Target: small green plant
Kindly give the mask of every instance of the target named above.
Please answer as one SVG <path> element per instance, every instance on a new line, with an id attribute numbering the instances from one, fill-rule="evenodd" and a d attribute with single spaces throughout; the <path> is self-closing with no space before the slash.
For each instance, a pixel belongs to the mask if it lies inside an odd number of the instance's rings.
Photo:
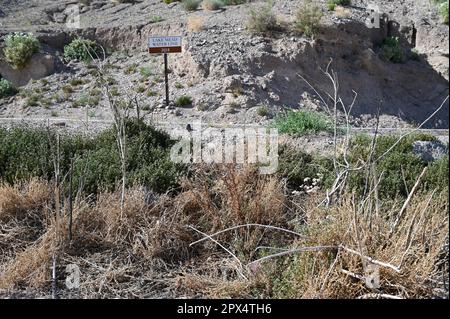
<path id="1" fill-rule="evenodd" d="M 209 108 L 207 103 L 201 103 L 197 105 L 197 110 L 203 112 L 208 110 L 208 108 Z"/>
<path id="2" fill-rule="evenodd" d="M 150 23 L 158 23 L 164 21 L 164 20 L 165 19 L 160 16 L 152 16 L 150 19 Z"/>
<path id="3" fill-rule="evenodd" d="M 17 93 L 17 90 L 13 87 L 12 83 L 5 79 L 0 79 L 0 98 L 11 96 Z"/>
<path id="4" fill-rule="evenodd" d="M 335 4 L 334 0 L 329 0 L 327 3 L 327 7 L 329 11 L 334 11 L 336 7 L 336 2 Z"/>
<path id="5" fill-rule="evenodd" d="M 85 95 L 84 95 L 79 98 L 79 99 L 72 102 L 72 107 L 75 108 L 83 107 L 89 105 L 89 97 Z"/>
<path id="6" fill-rule="evenodd" d="M 319 30 L 321 22 L 323 15 L 321 8 L 314 4 L 310 0 L 306 0 L 297 12 L 295 26 L 297 30 L 303 34 L 308 37 L 314 37 Z"/>
<path id="7" fill-rule="evenodd" d="M 69 83 L 70 85 L 74 87 L 84 84 L 84 81 L 83 80 L 78 78 L 73 78 L 75 79 L 71 79 Z"/>
<path id="8" fill-rule="evenodd" d="M 86 39 L 78 38 L 74 40 L 69 44 L 64 47 L 64 57 L 66 61 L 75 60 L 89 62 L 94 59 L 98 58 L 102 51 L 100 46 L 94 41 Z"/>
<path id="9" fill-rule="evenodd" d="M 175 88 L 180 89 L 184 88 L 184 87 L 181 83 L 177 82 L 174 84 Z"/>
<path id="10" fill-rule="evenodd" d="M 69 85 L 64 85 L 62 88 L 63 93 L 67 95 L 69 95 L 73 93 L 74 91 L 73 87 Z"/>
<path id="11" fill-rule="evenodd" d="M 124 73 L 128 75 L 136 73 L 137 68 L 137 64 L 135 63 L 134 63 L 130 65 L 125 68 Z"/>
<path id="12" fill-rule="evenodd" d="M 181 96 L 175 101 L 175 105 L 178 107 L 185 107 L 191 105 L 192 105 L 193 100 L 192 99 L 190 96 Z"/>
<path id="13" fill-rule="evenodd" d="M 351 4 L 351 0 L 328 0 L 327 4 L 328 8 L 330 11 L 334 11 L 337 5 L 338 6 L 346 6 Z"/>
<path id="14" fill-rule="evenodd" d="M 267 117 L 269 114 L 269 110 L 267 106 L 260 106 L 257 110 L 257 114 L 262 117 Z"/>
<path id="15" fill-rule="evenodd" d="M 227 112 L 232 113 L 238 112 L 237 111 L 240 107 L 241 105 L 236 101 L 232 101 L 231 103 L 230 101 L 229 107 L 229 111 Z"/>
<path id="16" fill-rule="evenodd" d="M 25 106 L 30 107 L 34 107 L 39 106 L 39 102 L 41 99 L 42 98 L 41 95 L 34 93 L 32 94 L 26 98 L 25 102 Z"/>
<path id="17" fill-rule="evenodd" d="M 222 0 L 223 4 L 227 6 L 238 5 L 243 4 L 247 2 L 247 0 Z"/>
<path id="18" fill-rule="evenodd" d="M 183 6 L 186 11 L 196 11 L 198 8 L 201 2 L 201 0 L 183 0 L 182 2 Z"/>
<path id="19" fill-rule="evenodd" d="M 210 11 L 214 11 L 222 9 L 224 5 L 222 1 L 218 0 L 203 0 L 202 5 L 202 7 L 206 10 Z"/>
<path id="20" fill-rule="evenodd" d="M 275 120 L 274 126 L 278 129 L 280 133 L 295 135 L 299 136 L 311 134 L 315 134 L 321 132 L 333 132 L 333 126 L 331 122 L 324 116 L 316 112 L 306 111 L 301 111 L 295 112 L 291 111 L 285 116 L 280 117 Z"/>
<path id="21" fill-rule="evenodd" d="M 420 61 L 420 54 L 417 49 L 412 49 L 410 55 L 410 59 L 416 61 Z"/>
<path id="22" fill-rule="evenodd" d="M 247 28 L 251 33 L 256 34 L 266 34 L 271 31 L 277 30 L 277 21 L 274 13 L 273 12 L 273 7 L 274 3 L 273 0 L 268 0 L 265 5 L 257 10 L 251 10 L 249 19 L 247 23 Z"/>
<path id="23" fill-rule="evenodd" d="M 89 95 L 92 96 L 96 97 L 101 96 L 102 93 L 100 89 L 94 88 L 90 90 Z"/>
<path id="24" fill-rule="evenodd" d="M 449 1 L 447 0 L 446 1 L 444 0 L 440 5 L 439 9 L 443 22 L 444 23 L 448 25 L 449 23 Z"/>
<path id="25" fill-rule="evenodd" d="M 117 86 L 113 86 L 112 88 L 111 86 L 110 92 L 109 92 L 111 96 L 112 96 L 116 97 L 120 95 L 120 94 L 119 90 Z"/>
<path id="26" fill-rule="evenodd" d="M 146 91 L 146 87 L 142 85 L 137 87 L 136 88 L 136 92 L 139 93 L 144 93 Z"/>
<path id="27" fill-rule="evenodd" d="M 4 53 L 6 62 L 10 64 L 12 68 L 17 70 L 25 67 L 28 63 L 30 59 L 35 53 L 39 52 L 40 46 L 39 40 L 35 36 L 31 34 L 15 33 L 7 36 L 5 40 L 5 44 Z"/>
<path id="28" fill-rule="evenodd" d="M 240 96 L 244 95 L 244 93 L 245 93 L 243 88 L 239 85 L 240 86 L 236 86 L 231 89 L 231 93 L 232 93 L 234 98 L 238 98 Z"/>
<path id="29" fill-rule="evenodd" d="M 381 55 L 384 60 L 389 61 L 395 63 L 403 63 L 405 59 L 403 50 L 400 45 L 399 39 L 396 37 L 387 37 L 383 42 L 381 48 Z"/>
<path id="30" fill-rule="evenodd" d="M 151 76 L 153 75 L 152 71 L 150 67 L 141 67 L 139 71 L 141 76 L 146 79 L 147 79 Z"/>

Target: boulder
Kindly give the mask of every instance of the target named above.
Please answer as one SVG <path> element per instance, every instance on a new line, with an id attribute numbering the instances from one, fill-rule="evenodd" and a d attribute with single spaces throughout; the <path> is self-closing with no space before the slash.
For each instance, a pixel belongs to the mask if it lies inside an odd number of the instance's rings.
<path id="1" fill-rule="evenodd" d="M 419 157 L 426 162 L 433 162 L 438 160 L 445 156 L 448 152 L 448 147 L 439 141 L 417 141 L 413 143 L 413 153 Z"/>
<path id="2" fill-rule="evenodd" d="M 25 68 L 18 70 L 13 69 L 8 63 L 4 61 L 0 61 L 0 73 L 2 77 L 10 81 L 13 85 L 17 87 L 25 85 L 31 80 L 37 80 L 45 77 L 54 73 L 56 65 L 55 57 L 51 55 L 42 53 L 34 54 Z"/>

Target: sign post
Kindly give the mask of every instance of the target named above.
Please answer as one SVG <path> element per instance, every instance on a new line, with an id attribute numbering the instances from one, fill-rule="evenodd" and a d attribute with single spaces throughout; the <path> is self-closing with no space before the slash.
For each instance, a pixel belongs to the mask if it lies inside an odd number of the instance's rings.
<path id="1" fill-rule="evenodd" d="M 164 64 L 165 80 L 166 102 L 166 106 L 169 106 L 170 101 L 169 94 L 168 71 L 168 53 L 182 53 L 182 36 L 162 36 L 160 37 L 149 37 L 149 54 L 164 54 Z"/>

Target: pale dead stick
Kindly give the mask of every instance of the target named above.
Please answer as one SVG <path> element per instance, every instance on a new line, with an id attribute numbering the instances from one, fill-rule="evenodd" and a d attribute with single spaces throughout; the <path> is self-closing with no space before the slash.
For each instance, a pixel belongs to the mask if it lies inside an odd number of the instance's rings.
<path id="1" fill-rule="evenodd" d="M 282 228 L 274 226 L 260 224 L 254 223 L 250 223 L 252 224 L 246 224 L 234 226 L 220 231 L 210 235 L 203 235 L 208 236 L 191 243 L 189 246 L 192 246 L 205 240 L 210 239 L 210 238 L 226 232 L 229 231 L 236 229 L 253 226 L 254 227 L 260 227 L 272 229 L 284 232 L 298 236 L 304 238 L 302 239 L 307 239 L 306 237 L 296 232 L 292 231 Z"/>
<path id="2" fill-rule="evenodd" d="M 225 247 L 216 240 L 211 237 L 211 236 L 204 233 L 189 225 L 188 227 L 206 237 L 203 239 L 209 239 L 218 245 L 235 259 L 239 264 L 242 269 L 243 267 L 242 262 L 240 261 L 238 257 Z M 238 272 L 245 280 L 249 280 L 247 278 L 242 272 L 238 271 Z M 191 243 L 190 247 L 192 245 Z"/>

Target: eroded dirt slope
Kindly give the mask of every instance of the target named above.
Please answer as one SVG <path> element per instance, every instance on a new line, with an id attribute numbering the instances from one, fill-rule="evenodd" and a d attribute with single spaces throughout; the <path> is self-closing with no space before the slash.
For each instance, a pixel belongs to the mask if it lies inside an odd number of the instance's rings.
<path id="1" fill-rule="evenodd" d="M 329 104 L 325 91 L 330 93 L 331 85 L 322 72 L 332 58 L 332 67 L 338 74 L 342 97 L 347 104 L 351 102 L 355 91 L 359 94 L 354 108 L 352 124 L 362 126 L 373 125 L 377 108 L 381 103 L 382 127 L 406 126 L 421 122 L 439 106 L 448 93 L 448 27 L 442 23 L 435 7 L 427 1 L 379 1 L 378 6 L 386 18 L 379 28 L 369 28 L 365 22 L 369 15 L 368 1 L 353 1 L 347 17 L 343 18 L 326 10 L 326 1 L 314 1 L 323 8 L 325 15 L 320 33 L 312 40 L 295 33 L 288 28 L 269 37 L 253 36 L 246 29 L 250 8 L 258 8 L 263 2 L 259 1 L 237 6 L 230 6 L 221 11 L 213 12 L 201 10 L 191 13 L 185 11 L 180 4 L 167 5 L 158 0 L 137 1 L 132 4 L 114 4 L 109 1 L 92 1 L 91 6 L 81 6 L 80 29 L 66 28 L 68 10 L 77 1 L 0 1 L 0 36 L 15 31 L 31 31 L 39 35 L 45 52 L 59 60 L 58 53 L 73 37 L 80 36 L 95 39 L 114 52 L 108 59 L 112 66 L 111 73 L 118 81 L 117 86 L 122 90 L 134 92 L 149 116 L 163 120 L 187 120 L 201 117 L 207 121 L 230 123 L 244 123 L 265 122 L 283 108 L 322 108 L 318 91 Z M 96 105 L 81 106 L 77 102 L 91 96 L 96 83 L 83 63 L 57 64 L 53 73 L 42 82 L 30 83 L 27 89 L 43 98 L 44 103 L 30 107 L 26 97 L 20 96 L 0 102 L 0 116 L 109 118 L 109 110 L 101 97 Z M 193 104 L 187 108 L 165 109 L 162 104 L 163 83 L 161 77 L 162 58 L 145 54 L 148 35 L 182 34 L 184 38 L 184 54 L 170 56 L 172 99 L 185 95 L 193 96 Z M 412 48 L 419 54 L 420 59 L 408 59 L 405 63 L 396 64 L 385 61 L 379 55 L 380 44 L 387 36 L 398 36 L 407 55 L 412 55 Z M 292 25 L 301 0 L 276 1 L 274 10 L 284 26 Z M 448 128 L 448 103 L 427 127 Z M 74 86 L 71 95 L 63 96 L 64 89 L 74 77 L 83 79 L 84 83 Z M 202 25 L 201 30 L 193 31 L 188 26 L 194 19 Z M 142 77 L 141 67 L 152 69 L 151 76 Z M 270 111 L 263 115 L 259 110 L 265 106 Z M 317 89 L 316 93 L 301 77 L 305 79 Z"/>

